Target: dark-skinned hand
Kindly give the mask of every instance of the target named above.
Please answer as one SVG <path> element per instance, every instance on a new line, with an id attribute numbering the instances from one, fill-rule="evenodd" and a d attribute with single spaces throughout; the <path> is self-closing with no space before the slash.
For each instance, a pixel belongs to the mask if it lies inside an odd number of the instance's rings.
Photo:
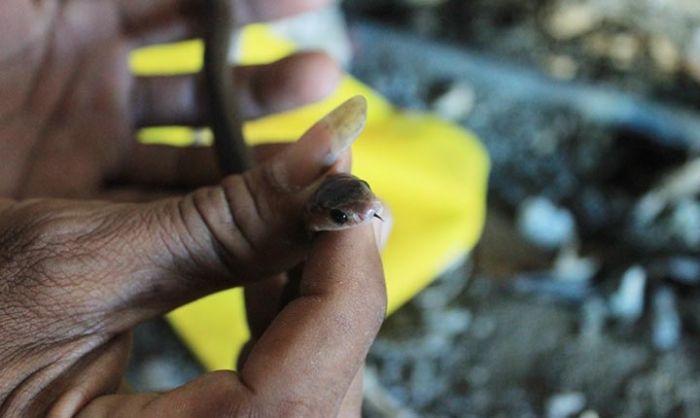
<path id="1" fill-rule="evenodd" d="M 291 148 L 262 148 L 266 162 L 243 176 L 229 176 L 218 185 L 200 189 L 185 196 L 139 204 L 44 199 L 27 201 L 27 197 L 117 198 L 121 200 L 150 200 L 152 191 L 178 191 L 216 182 L 219 177 L 210 149 L 138 145 L 135 139 L 136 128 L 166 124 L 202 125 L 206 118 L 201 79 L 195 76 L 136 78 L 128 73 L 127 57 L 132 47 L 198 36 L 200 0 L 7 0 L 0 4 L 0 148 L 3 156 L 0 175 L 0 211 L 0 409 L 0 417 L 109 417 L 360 416 L 361 363 L 383 317 L 386 296 L 373 228 L 366 227 L 310 238 L 302 226 L 300 213 L 310 185 L 326 169 L 327 139 L 319 130 Z M 175 391 L 159 394 L 123 394 L 119 389 L 130 344 L 130 330 L 138 323 L 217 290 L 246 284 L 258 287 L 249 310 L 254 340 L 238 372 L 213 372 Z M 268 66 L 235 69 L 242 111 L 248 119 L 295 107 L 326 95 L 337 79 L 338 69 L 322 54 L 301 54 Z M 276 18 L 321 5 L 325 0 L 239 0 L 234 2 L 240 23 Z M 299 296 L 277 313 L 285 272 L 305 259 Z M 350 156 L 345 153 L 331 170 L 348 170 Z"/>
<path id="2" fill-rule="evenodd" d="M 198 36 L 204 23 L 200 20 L 205 0 L 3 0 L 0 4 L 0 99 L 0 196 L 19 198 L 39 196 L 138 199 L 154 189 L 184 189 L 216 183 L 221 177 L 210 149 L 141 145 L 136 140 L 137 128 L 162 125 L 202 126 L 208 122 L 204 85 L 201 76 L 134 77 L 128 69 L 128 56 L 134 48 L 154 43 L 174 41 Z M 294 108 L 323 97 L 333 89 L 339 78 L 339 69 L 327 56 L 317 53 L 302 53 L 266 66 L 239 67 L 231 72 L 237 83 L 237 95 L 244 118 L 254 118 Z M 233 0 L 239 24 L 277 18 L 323 5 L 329 0 Z"/>

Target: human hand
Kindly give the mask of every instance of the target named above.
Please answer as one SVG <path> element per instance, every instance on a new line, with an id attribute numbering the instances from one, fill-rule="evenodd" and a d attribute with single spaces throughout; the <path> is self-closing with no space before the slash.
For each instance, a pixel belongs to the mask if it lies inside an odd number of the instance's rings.
<path id="1" fill-rule="evenodd" d="M 386 301 L 382 270 L 374 230 L 368 225 L 333 233 L 322 233 L 311 239 L 302 222 L 305 202 L 322 173 L 347 169 L 349 154 L 331 143 L 332 133 L 322 124 L 310 130 L 300 141 L 279 151 L 250 172 L 225 178 L 219 186 L 200 189 L 186 196 L 142 204 L 123 204 L 50 200 L 0 201 L 0 324 L 0 416 L 109 417 L 359 416 L 358 376 L 367 351 L 383 319 Z M 117 394 L 129 347 L 129 331 L 138 323 L 214 291 L 276 276 L 305 260 L 298 296 L 266 326 L 238 373 L 226 372 L 211 373 L 181 388 L 162 394 Z"/>
<path id="2" fill-rule="evenodd" d="M 0 153 L 0 196 L 17 198 L 36 197 L 75 197 L 137 199 L 165 189 L 177 191 L 216 183 L 221 178 L 211 148 L 179 148 L 139 144 L 136 139 L 137 128 L 161 125 L 204 126 L 208 119 L 201 76 L 133 77 L 128 69 L 128 55 L 134 48 L 153 43 L 168 42 L 200 36 L 205 0 L 44 0 L 3 0 L 0 4 Z M 329 93 L 338 80 L 339 72 L 334 63 L 323 54 L 304 53 L 267 66 L 240 67 L 231 72 L 237 81 L 239 106 L 244 118 L 254 118 L 296 107 L 318 99 Z M 233 0 L 238 24 L 278 18 L 325 4 L 328 0 Z"/>

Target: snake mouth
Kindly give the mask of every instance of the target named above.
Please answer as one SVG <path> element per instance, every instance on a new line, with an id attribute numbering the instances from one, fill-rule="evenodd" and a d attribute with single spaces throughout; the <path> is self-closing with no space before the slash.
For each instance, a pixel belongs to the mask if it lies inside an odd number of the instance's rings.
<path id="1" fill-rule="evenodd" d="M 361 215 L 359 221 L 362 222 L 368 221 L 372 219 L 376 218 L 384 222 L 384 220 L 381 215 L 383 211 L 383 206 L 381 202 L 377 200 L 374 200 L 370 202 L 369 201 L 367 206 L 364 210 L 360 211 Z"/>

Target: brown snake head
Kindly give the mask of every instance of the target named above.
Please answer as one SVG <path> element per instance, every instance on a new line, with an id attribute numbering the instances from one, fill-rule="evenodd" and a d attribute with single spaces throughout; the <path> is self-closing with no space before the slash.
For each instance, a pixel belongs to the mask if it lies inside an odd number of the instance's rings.
<path id="1" fill-rule="evenodd" d="M 381 202 L 376 198 L 367 182 L 349 174 L 334 174 L 325 178 L 307 203 L 306 214 L 306 221 L 307 229 L 311 231 L 335 231 L 350 228 L 370 221 L 375 217 L 381 219 L 380 215 L 383 209 Z"/>

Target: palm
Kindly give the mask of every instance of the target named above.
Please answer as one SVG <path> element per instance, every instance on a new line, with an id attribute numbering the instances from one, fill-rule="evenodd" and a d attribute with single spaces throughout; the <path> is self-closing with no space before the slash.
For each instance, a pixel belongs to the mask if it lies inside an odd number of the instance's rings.
<path id="1" fill-rule="evenodd" d="M 130 75 L 127 59 L 133 47 L 159 41 L 171 41 L 198 36 L 202 26 L 195 8 L 207 3 L 186 0 L 1 0 L 0 5 L 0 157 L 0 196 L 21 197 L 35 196 L 149 198 L 152 191 L 174 188 L 178 191 L 214 182 L 221 178 L 210 150 L 141 146 L 135 139 L 136 128 L 165 124 L 200 126 L 206 123 L 205 95 L 196 76 L 141 78 Z M 236 69 L 231 75 L 237 79 L 237 94 L 243 119 L 292 109 L 325 96 L 339 74 L 336 65 L 322 54 L 299 54 L 266 66 Z M 325 0 L 234 0 L 238 24 L 274 18 L 301 11 Z M 107 184 L 119 187 L 106 189 Z"/>
<path id="2" fill-rule="evenodd" d="M 2 27 L 15 24 L 20 27 L 0 37 L 0 87 L 3 99 L 0 111 L 0 155 L 13 155 L 0 168 L 0 195 L 11 196 L 44 195 L 82 196 L 95 194 L 107 176 L 115 172 L 128 153 L 132 123 L 128 109 L 132 80 L 127 67 L 128 41 L 123 35 L 110 1 L 91 2 L 90 7 L 78 5 L 79 1 L 63 1 L 53 0 L 36 3 L 25 0 L 5 0 L 0 17 Z"/>
<path id="3" fill-rule="evenodd" d="M 162 124 L 200 125 L 204 122 L 202 100 L 203 95 L 193 77 L 169 77 L 153 83 L 132 76 L 127 65 L 128 54 L 133 47 L 158 40 L 169 41 L 198 36 L 197 14 L 187 8 L 206 3 L 189 0 L 0 0 L 0 197 L 56 196 L 69 197 L 115 197 L 108 184 L 119 184 L 131 192 L 154 186 L 159 189 L 173 187 L 179 190 L 216 181 L 219 177 L 210 151 L 191 148 L 179 149 L 138 145 L 134 133 L 138 127 Z M 301 54 L 268 66 L 236 70 L 242 117 L 249 118 L 291 109 L 323 97 L 338 77 L 338 70 L 328 58 L 319 54 Z M 114 391 L 120 382 L 129 348 L 128 326 L 112 332 L 95 332 L 88 338 L 52 346 L 57 358 L 60 353 L 83 353 L 60 378 L 64 387 L 80 387 L 86 400 Z M 237 7 L 238 24 L 275 18 L 323 4 L 326 0 L 232 0 Z M 31 416 L 41 416 L 57 394 L 52 385 L 50 390 L 30 399 L 17 400 L 33 407 Z M 262 309 L 262 318 L 252 318 L 259 328 L 264 327 L 277 310 L 276 305 Z M 64 407 L 71 408 L 69 399 Z"/>

